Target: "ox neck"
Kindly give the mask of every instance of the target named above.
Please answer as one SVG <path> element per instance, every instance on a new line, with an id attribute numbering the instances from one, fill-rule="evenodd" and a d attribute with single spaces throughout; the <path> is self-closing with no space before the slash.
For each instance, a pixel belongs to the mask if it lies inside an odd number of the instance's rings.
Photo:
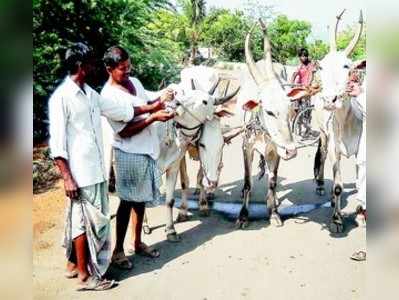
<path id="1" fill-rule="evenodd" d="M 351 98 L 344 98 L 342 102 L 342 107 L 338 108 L 334 111 L 334 116 L 336 120 L 340 123 L 344 123 L 347 119 L 350 114 L 353 114 L 351 103 Z"/>

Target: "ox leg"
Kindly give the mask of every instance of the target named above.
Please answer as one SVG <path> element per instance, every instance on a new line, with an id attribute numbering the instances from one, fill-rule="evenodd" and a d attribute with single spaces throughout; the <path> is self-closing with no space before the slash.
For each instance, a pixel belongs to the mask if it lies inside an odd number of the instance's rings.
<path id="1" fill-rule="evenodd" d="M 209 210 L 208 201 L 206 196 L 206 192 L 201 180 L 200 186 L 199 201 L 199 215 L 203 217 L 208 217 L 210 214 Z"/>
<path id="2" fill-rule="evenodd" d="M 203 169 L 201 164 L 197 174 L 197 179 L 196 190 L 194 191 L 194 195 L 200 195 L 201 193 L 201 189 L 203 188 L 202 181 L 204 177 Z M 207 200 L 214 200 L 215 196 L 215 194 L 213 193 L 206 193 L 205 191 L 205 193 Z"/>
<path id="3" fill-rule="evenodd" d="M 200 162 L 200 166 L 197 173 L 197 181 L 196 188 L 194 192 L 194 195 L 198 195 L 200 194 L 201 186 L 203 178 L 203 170 Z"/>
<path id="4" fill-rule="evenodd" d="M 184 157 L 183 157 L 180 163 L 180 172 L 181 192 L 181 203 L 177 219 L 177 222 L 183 222 L 188 220 L 189 219 L 188 214 L 188 202 L 187 195 L 188 197 L 187 189 L 189 185 L 189 178 L 187 172 L 186 158 Z"/>
<path id="5" fill-rule="evenodd" d="M 166 224 L 165 231 L 167 235 L 167 240 L 171 242 L 176 242 L 180 241 L 180 237 L 176 233 L 174 226 L 173 219 L 173 208 L 175 201 L 174 196 L 174 192 L 176 184 L 177 176 L 179 169 L 180 163 L 181 162 L 177 161 L 170 166 L 166 172 L 166 198 L 165 202 L 166 208 Z"/>
<path id="6" fill-rule="evenodd" d="M 254 153 L 254 143 L 250 141 L 250 139 L 246 136 L 243 140 L 242 148 L 244 160 L 244 186 L 242 192 L 243 203 L 236 223 L 236 228 L 240 229 L 240 228 L 244 229 L 248 226 L 249 216 L 249 203 L 251 194 L 252 180 L 252 165 Z"/>
<path id="7" fill-rule="evenodd" d="M 322 133 L 321 133 L 315 158 L 314 163 L 314 177 L 317 185 L 316 190 L 316 194 L 320 195 L 318 196 L 322 196 L 325 194 L 324 179 L 324 168 L 327 155 L 327 137 Z"/>
<path id="8" fill-rule="evenodd" d="M 341 198 L 343 190 L 343 184 L 341 175 L 340 162 L 340 154 L 334 151 L 330 151 L 332 152 L 331 158 L 333 163 L 333 174 L 334 180 L 332 194 L 332 200 L 333 212 L 332 219 L 330 225 L 330 231 L 333 233 L 342 233 L 344 230 L 344 223 L 343 216 L 341 210 Z M 329 149 L 332 150 L 334 149 Z"/>
<path id="9" fill-rule="evenodd" d="M 274 146 L 270 144 L 266 145 L 265 157 L 269 172 L 268 185 L 268 192 L 266 198 L 267 207 L 270 218 L 270 223 L 277 227 L 282 227 L 283 223 L 279 214 L 278 211 L 279 202 L 276 194 L 276 190 L 278 175 L 278 170 L 280 159 Z"/>

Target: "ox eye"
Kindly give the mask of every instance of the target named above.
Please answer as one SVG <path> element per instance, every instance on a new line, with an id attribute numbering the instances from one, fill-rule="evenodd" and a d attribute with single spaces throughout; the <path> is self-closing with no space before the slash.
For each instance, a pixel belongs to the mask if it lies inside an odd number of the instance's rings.
<path id="1" fill-rule="evenodd" d="M 201 102 L 205 105 L 207 105 L 209 103 L 205 100 L 204 100 Z"/>
<path id="2" fill-rule="evenodd" d="M 350 68 L 350 66 L 346 64 L 343 66 L 343 68 L 348 69 Z"/>
<path id="3" fill-rule="evenodd" d="M 264 111 L 268 114 L 268 115 L 273 117 L 276 118 L 277 118 L 275 114 L 271 111 L 267 110 Z"/>

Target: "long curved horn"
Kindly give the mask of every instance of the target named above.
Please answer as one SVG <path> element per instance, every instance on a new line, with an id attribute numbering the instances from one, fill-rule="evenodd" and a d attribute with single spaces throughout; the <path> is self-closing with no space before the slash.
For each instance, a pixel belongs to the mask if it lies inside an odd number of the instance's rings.
<path id="1" fill-rule="evenodd" d="M 363 15 L 362 10 L 360 10 L 359 21 L 358 20 L 357 30 L 353 38 L 350 43 L 344 51 L 345 51 L 346 56 L 350 56 L 357 44 L 361 36 L 364 22 L 363 19 Z"/>
<path id="2" fill-rule="evenodd" d="M 332 23 L 329 29 L 330 45 L 330 52 L 334 52 L 337 51 L 337 46 L 336 41 L 338 25 L 340 20 L 342 16 L 345 11 L 345 8 L 340 14 L 336 16 L 336 20 L 334 25 L 334 27 Z"/>
<path id="3" fill-rule="evenodd" d="M 346 10 L 347 9 L 343 9 L 343 11 L 338 15 L 336 17 L 337 20 L 336 21 L 335 27 L 334 38 L 335 44 L 337 39 L 338 27 L 339 23 L 342 18 L 343 15 Z"/>
<path id="4" fill-rule="evenodd" d="M 228 95 L 221 97 L 217 97 L 216 96 L 214 105 L 221 105 L 227 102 L 233 98 L 235 96 L 236 96 L 240 89 L 240 87 L 237 88 L 237 89 Z"/>
<path id="5" fill-rule="evenodd" d="M 247 33 L 245 41 L 245 55 L 246 63 L 248 67 L 250 73 L 257 85 L 260 85 L 266 81 L 266 79 L 262 73 L 260 72 L 255 63 L 252 53 L 250 49 L 250 44 L 251 34 L 256 24 L 254 24 L 248 33 Z"/>
<path id="6" fill-rule="evenodd" d="M 266 26 L 263 21 L 259 18 L 260 27 L 261 27 L 263 33 L 264 45 L 264 56 L 266 68 L 266 75 L 269 79 L 270 78 L 276 77 L 274 72 L 273 67 L 271 52 L 271 45 L 268 37 L 267 36 L 267 30 Z"/>
<path id="7" fill-rule="evenodd" d="M 216 89 L 218 86 L 221 80 L 221 79 L 222 78 L 218 77 L 217 81 L 216 81 L 212 87 L 211 87 L 209 91 L 208 90 L 209 95 L 213 95 L 216 90 Z"/>
<path id="8" fill-rule="evenodd" d="M 232 80 L 228 80 L 228 81 L 225 87 L 223 94 L 223 96 L 226 96 L 227 94 L 227 92 L 229 88 L 231 81 Z"/>

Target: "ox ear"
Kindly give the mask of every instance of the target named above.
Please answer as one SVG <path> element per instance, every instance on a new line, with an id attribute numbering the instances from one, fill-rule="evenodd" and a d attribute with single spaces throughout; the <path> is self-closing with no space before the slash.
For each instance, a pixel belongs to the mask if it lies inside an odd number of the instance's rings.
<path id="1" fill-rule="evenodd" d="M 287 96 L 291 98 L 291 100 L 296 100 L 309 95 L 309 93 L 306 89 L 302 88 L 293 88 L 292 90 L 287 93 Z"/>
<path id="2" fill-rule="evenodd" d="M 357 69 L 365 69 L 366 67 L 366 60 L 364 59 L 362 60 L 361 60 L 354 62 L 354 67 L 352 68 Z"/>
<path id="3" fill-rule="evenodd" d="M 215 115 L 219 117 L 229 117 L 234 116 L 234 113 L 227 108 L 225 107 L 219 107 L 219 105 L 214 113 L 214 115 Z"/>
<path id="4" fill-rule="evenodd" d="M 243 110 L 248 111 L 250 111 L 258 107 L 259 105 L 259 101 L 252 99 L 248 100 L 242 105 Z"/>

